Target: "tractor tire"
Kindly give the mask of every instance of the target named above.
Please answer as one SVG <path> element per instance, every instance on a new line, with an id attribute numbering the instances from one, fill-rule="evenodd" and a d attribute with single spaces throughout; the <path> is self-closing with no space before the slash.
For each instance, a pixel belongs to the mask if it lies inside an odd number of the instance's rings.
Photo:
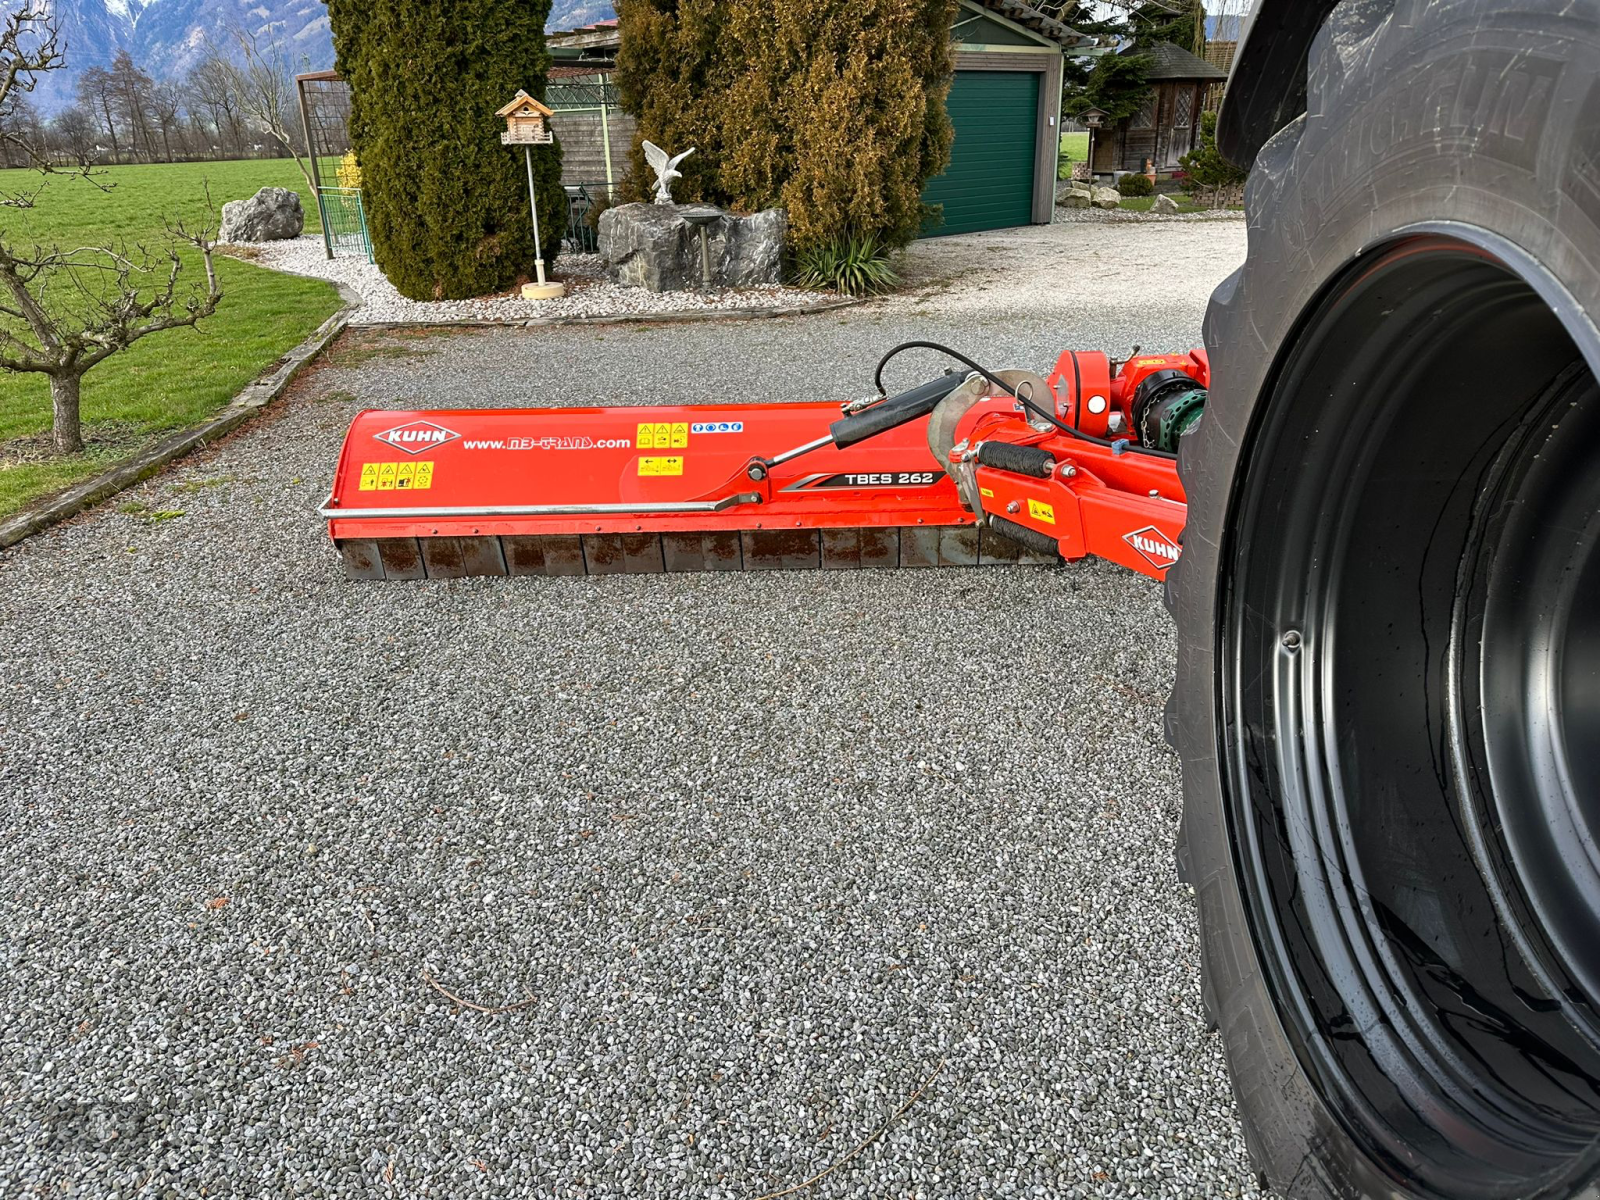
<path id="1" fill-rule="evenodd" d="M 1214 295 L 1205 323 L 1214 376 L 1204 419 L 1180 446 L 1189 522 L 1166 591 L 1178 630 L 1179 664 L 1167 730 L 1184 763 L 1185 805 L 1178 863 L 1198 897 L 1205 1001 L 1222 1034 L 1248 1146 L 1268 1185 L 1286 1197 L 1564 1197 L 1600 1195 L 1600 331 L 1600 0 L 1344 0 L 1321 29 L 1308 60 L 1307 112 L 1262 148 L 1247 189 L 1248 260 Z"/>

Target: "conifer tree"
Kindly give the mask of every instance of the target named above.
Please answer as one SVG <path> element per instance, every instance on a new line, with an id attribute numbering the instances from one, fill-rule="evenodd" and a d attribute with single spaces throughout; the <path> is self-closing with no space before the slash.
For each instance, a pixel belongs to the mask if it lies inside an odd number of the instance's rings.
<path id="1" fill-rule="evenodd" d="M 774 4 L 769 0 L 620 0 L 622 44 L 618 65 L 623 104 L 640 119 L 639 135 L 675 152 L 695 144 L 698 152 L 684 164 L 685 179 L 674 185 L 674 198 L 703 199 L 747 211 L 779 203 L 789 211 L 792 245 L 801 249 L 856 235 L 893 247 L 912 240 L 923 224 L 923 185 L 948 165 L 952 135 L 945 104 L 954 64 L 950 35 L 957 0 L 809 0 L 804 4 Z M 638 161 L 632 193 L 642 194 L 648 182 Z"/>
<path id="2" fill-rule="evenodd" d="M 497 291 L 533 274 L 535 254 L 522 149 L 501 145 L 502 121 L 494 114 L 521 89 L 543 99 L 550 62 L 543 31 L 551 0 L 327 0 L 339 71 L 352 88 L 351 139 L 362 173 L 364 201 L 376 262 L 404 296 L 421 300 L 466 298 Z M 560 182 L 560 147 L 535 147 L 533 156 L 545 260 L 553 262 L 566 226 L 566 200 Z"/>

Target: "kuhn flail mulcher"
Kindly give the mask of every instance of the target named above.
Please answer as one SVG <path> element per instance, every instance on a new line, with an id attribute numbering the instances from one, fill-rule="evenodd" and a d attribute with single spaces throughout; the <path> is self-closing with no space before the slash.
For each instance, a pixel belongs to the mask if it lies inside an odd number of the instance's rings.
<path id="1" fill-rule="evenodd" d="M 1260 0 L 1241 39 L 1217 135 L 1220 150 L 1251 171 L 1247 261 L 1212 297 L 1202 352 L 1131 357 L 1067 353 L 1047 378 L 962 362 L 956 373 L 843 413 L 830 406 L 363 414 L 351 432 L 327 515 L 350 572 L 359 576 L 980 563 L 1103 556 L 1163 580 L 1177 628 L 1177 674 L 1166 730 L 1185 768 L 1179 867 L 1197 893 L 1205 1001 L 1221 1032 L 1250 1152 L 1273 1189 L 1295 1197 L 1600 1197 L 1600 295 L 1600 0 Z M 1174 143 L 1165 126 L 1149 135 L 1158 156 Z"/>
<path id="2" fill-rule="evenodd" d="M 366 412 L 350 430 L 325 514 L 349 575 L 358 578 L 420 579 L 471 575 L 574 574 L 1037 563 L 1097 555 L 1160 578 L 1178 559 L 1186 506 L 1175 463 L 1178 438 L 1201 417 L 1209 374 L 1206 352 L 1135 357 L 1116 365 L 1103 353 L 1065 353 L 1047 379 L 1021 371 L 994 372 L 934 343 L 910 343 L 891 352 L 878 369 L 906 349 L 940 350 L 966 366 L 899 394 L 844 404 Z"/>

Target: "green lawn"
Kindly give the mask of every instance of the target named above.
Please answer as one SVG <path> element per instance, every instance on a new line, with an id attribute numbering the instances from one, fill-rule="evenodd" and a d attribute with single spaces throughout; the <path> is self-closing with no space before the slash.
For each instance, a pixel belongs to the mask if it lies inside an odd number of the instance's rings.
<path id="1" fill-rule="evenodd" d="M 1060 134 L 1060 157 L 1075 162 L 1081 162 L 1086 161 L 1088 152 L 1089 136 L 1087 132 Z"/>
<path id="2" fill-rule="evenodd" d="M 45 376 L 0 374 L 0 516 L 90 475 L 141 447 L 162 432 L 192 424 L 222 407 L 239 390 L 310 333 L 340 306 L 331 284 L 269 272 L 219 254 L 218 272 L 225 295 L 217 314 L 196 328 L 155 334 L 97 366 L 85 377 L 82 398 L 87 453 L 64 461 L 48 453 L 49 391 Z M 117 166 L 98 178 L 112 189 L 105 193 L 85 181 L 66 178 L 51 181 L 31 211 L 0 210 L 0 230 L 12 246 L 58 243 L 67 247 L 143 241 L 154 251 L 163 243 L 166 221 L 182 218 L 190 226 L 206 221 L 215 229 L 223 202 L 247 197 L 263 186 L 276 185 L 300 190 L 307 215 L 307 233 L 318 230 L 316 208 L 292 159 L 194 164 Z M 22 171 L 0 171 L 0 188 L 12 190 L 36 185 L 39 177 Z M 203 282 L 199 254 L 185 253 L 185 276 Z M 206 188 L 219 213 L 211 218 L 206 211 Z"/>
<path id="3" fill-rule="evenodd" d="M 1119 207 L 1124 210 L 1138 212 L 1148 212 L 1154 206 L 1156 195 L 1138 197 L 1125 197 L 1120 200 Z M 1172 196 L 1178 206 L 1180 213 L 1187 213 L 1205 211 L 1205 206 L 1195 204 L 1187 195 L 1179 193 Z"/>

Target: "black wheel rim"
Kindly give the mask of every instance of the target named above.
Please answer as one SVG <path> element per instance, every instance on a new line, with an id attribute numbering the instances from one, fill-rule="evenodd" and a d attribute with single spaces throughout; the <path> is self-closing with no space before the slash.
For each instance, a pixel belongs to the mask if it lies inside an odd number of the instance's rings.
<path id="1" fill-rule="evenodd" d="M 1299 1061 L 1332 1113 L 1382 1169 L 1417 1192 L 1464 1198 L 1568 1194 L 1600 1166 L 1600 456 L 1600 386 L 1567 326 L 1583 327 L 1548 301 L 1556 289 L 1535 265 L 1456 237 L 1427 234 L 1399 240 L 1355 264 L 1302 321 L 1263 404 L 1229 516 L 1219 631 L 1224 778 L 1236 860 L 1260 960 Z"/>

